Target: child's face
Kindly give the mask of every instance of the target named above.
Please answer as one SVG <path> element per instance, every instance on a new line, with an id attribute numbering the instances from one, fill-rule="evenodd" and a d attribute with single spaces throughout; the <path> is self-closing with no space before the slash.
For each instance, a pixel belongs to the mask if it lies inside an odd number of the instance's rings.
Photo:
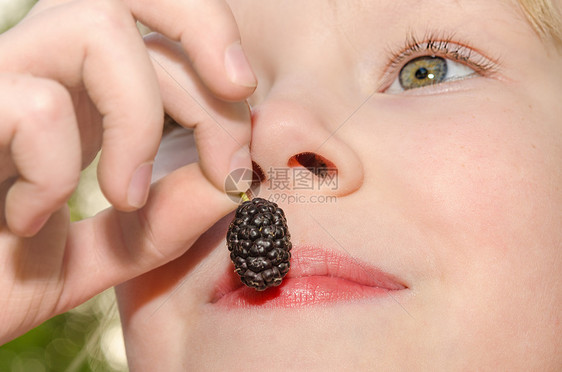
<path id="1" fill-rule="evenodd" d="M 562 80 L 561 55 L 540 41 L 513 2 L 497 0 L 441 1 L 390 0 L 386 1 L 230 1 L 231 6 L 241 28 L 242 41 L 260 83 L 250 101 L 253 111 L 252 157 L 270 177 L 261 185 L 260 196 L 293 200 L 293 204 L 280 203 L 288 217 L 294 248 L 293 270 L 284 284 L 269 297 L 245 300 L 244 289 L 218 297 L 234 279 L 224 239 L 228 218 L 219 223 L 179 260 L 119 289 L 132 366 L 148 370 L 435 370 L 469 370 L 499 367 L 503 370 L 547 370 L 562 366 Z M 337 183 L 318 188 L 316 175 L 283 191 L 282 175 L 302 177 L 306 170 L 286 171 L 288 164 L 295 165 L 295 155 L 308 152 L 319 154 L 337 167 Z M 448 82 L 400 93 L 399 74 L 406 64 L 414 69 L 403 69 L 402 85 L 427 82 L 427 73 L 438 74 L 446 63 Z M 385 290 L 375 290 L 367 284 L 376 275 L 371 270 L 376 267 L 395 279 Z M 404 50 L 411 38 L 420 42 L 416 50 Z M 299 157 L 304 166 L 318 165 Z M 330 195 L 337 199 L 310 198 Z M 393 52 L 403 56 L 392 60 Z"/>

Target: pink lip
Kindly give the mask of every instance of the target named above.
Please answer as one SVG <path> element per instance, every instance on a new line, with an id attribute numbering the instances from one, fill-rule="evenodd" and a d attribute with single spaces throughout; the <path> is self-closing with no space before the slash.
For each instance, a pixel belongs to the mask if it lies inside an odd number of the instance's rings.
<path id="1" fill-rule="evenodd" d="M 292 251 L 291 269 L 280 286 L 268 289 L 262 292 L 256 291 L 243 285 L 231 267 L 218 284 L 212 303 L 222 307 L 235 308 L 255 307 L 256 306 L 272 308 L 293 308 L 330 303 L 354 301 L 367 298 L 391 296 L 393 292 L 409 288 L 392 276 L 376 268 L 363 263 L 351 257 L 313 247 L 294 247 Z"/>

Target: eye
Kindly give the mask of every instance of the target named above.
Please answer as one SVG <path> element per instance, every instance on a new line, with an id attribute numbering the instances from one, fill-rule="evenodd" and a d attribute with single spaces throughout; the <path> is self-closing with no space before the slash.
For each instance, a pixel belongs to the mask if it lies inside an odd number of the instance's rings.
<path id="1" fill-rule="evenodd" d="M 435 56 L 422 56 L 411 60 L 402 67 L 397 78 L 392 83 L 386 91 L 386 93 L 394 94 L 413 89 L 425 87 L 450 81 L 463 79 L 478 74 L 475 70 L 462 63 L 456 62 L 446 58 Z"/>

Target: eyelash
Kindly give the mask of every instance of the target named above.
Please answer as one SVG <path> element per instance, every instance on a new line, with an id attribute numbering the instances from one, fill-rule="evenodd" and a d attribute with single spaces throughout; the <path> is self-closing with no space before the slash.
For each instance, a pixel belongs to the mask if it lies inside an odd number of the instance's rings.
<path id="1" fill-rule="evenodd" d="M 488 58 L 478 52 L 466 42 L 455 42 L 455 35 L 441 35 L 434 33 L 428 33 L 420 42 L 413 33 L 409 35 L 404 46 L 398 50 L 388 49 L 389 61 L 386 67 L 381 86 L 383 91 L 389 87 L 398 72 L 410 61 L 421 56 L 428 55 L 440 57 L 464 64 L 469 67 L 475 70 L 477 74 L 487 77 L 492 75 L 497 71 L 499 64 L 499 59 Z"/>

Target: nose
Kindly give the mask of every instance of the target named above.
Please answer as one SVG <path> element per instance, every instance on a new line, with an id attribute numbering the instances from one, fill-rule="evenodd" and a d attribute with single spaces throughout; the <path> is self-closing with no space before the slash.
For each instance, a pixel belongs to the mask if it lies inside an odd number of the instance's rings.
<path id="1" fill-rule="evenodd" d="M 330 102 L 313 102 L 309 99 L 305 103 L 297 97 L 284 96 L 271 91 L 266 98 L 252 109 L 252 132 L 251 151 L 253 160 L 258 164 L 265 179 L 267 192 L 315 192 L 338 196 L 345 196 L 359 189 L 363 182 L 363 167 L 360 159 L 349 143 L 338 136 L 337 124 L 331 121 L 329 113 L 333 108 L 326 107 Z"/>

